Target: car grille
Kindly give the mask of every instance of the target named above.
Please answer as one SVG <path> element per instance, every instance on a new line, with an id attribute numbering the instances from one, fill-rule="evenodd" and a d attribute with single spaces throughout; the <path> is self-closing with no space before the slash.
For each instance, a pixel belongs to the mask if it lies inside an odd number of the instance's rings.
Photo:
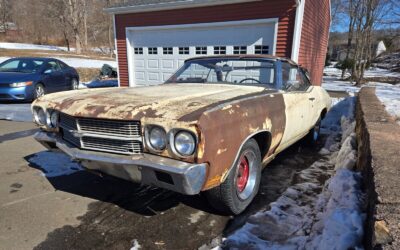
<path id="1" fill-rule="evenodd" d="M 63 113 L 60 113 L 60 126 L 62 134 L 62 138 L 72 144 L 80 148 L 85 149 L 108 152 L 127 154 L 141 154 L 143 150 L 141 135 L 141 125 L 139 121 L 126 121 L 101 119 L 83 118 L 73 117 Z"/>

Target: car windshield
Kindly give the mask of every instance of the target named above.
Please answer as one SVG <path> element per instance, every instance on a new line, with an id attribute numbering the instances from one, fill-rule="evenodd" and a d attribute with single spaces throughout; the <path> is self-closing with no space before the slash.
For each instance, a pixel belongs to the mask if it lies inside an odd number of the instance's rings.
<path id="1" fill-rule="evenodd" d="M 30 73 L 34 73 L 38 71 L 43 64 L 45 60 L 35 59 L 10 59 L 0 64 L 0 72 L 13 72 Z"/>
<path id="2" fill-rule="evenodd" d="M 267 87 L 274 88 L 275 86 L 275 61 L 266 59 L 223 58 L 208 58 L 206 59 L 195 59 L 184 62 L 186 63 L 165 83 L 203 83 L 212 84 L 214 83 L 219 84 L 224 83 L 242 85 L 263 85 Z"/>

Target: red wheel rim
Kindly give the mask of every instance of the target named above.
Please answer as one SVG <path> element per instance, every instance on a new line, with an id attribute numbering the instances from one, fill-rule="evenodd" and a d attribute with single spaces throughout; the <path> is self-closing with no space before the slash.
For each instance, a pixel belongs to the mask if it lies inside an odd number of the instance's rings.
<path id="1" fill-rule="evenodd" d="M 249 163 L 246 157 L 244 156 L 242 156 L 239 167 L 237 177 L 237 188 L 240 194 L 244 190 L 247 184 L 249 177 Z"/>

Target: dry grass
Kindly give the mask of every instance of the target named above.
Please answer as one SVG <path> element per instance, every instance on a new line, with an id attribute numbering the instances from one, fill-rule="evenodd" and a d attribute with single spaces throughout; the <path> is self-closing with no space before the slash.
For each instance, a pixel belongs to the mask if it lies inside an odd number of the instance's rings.
<path id="1" fill-rule="evenodd" d="M 97 76 L 99 75 L 100 71 L 100 69 L 96 68 L 76 68 L 76 69 L 78 72 L 80 79 L 81 82 L 88 82 L 92 80 Z"/>

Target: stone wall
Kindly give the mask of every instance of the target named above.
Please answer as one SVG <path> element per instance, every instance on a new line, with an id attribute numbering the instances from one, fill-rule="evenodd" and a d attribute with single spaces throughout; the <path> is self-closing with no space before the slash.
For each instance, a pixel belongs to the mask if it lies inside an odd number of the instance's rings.
<path id="1" fill-rule="evenodd" d="M 363 87 L 359 93 L 356 110 L 356 116 L 357 124 L 356 129 L 358 145 L 358 153 L 357 166 L 358 170 L 362 172 L 364 177 L 364 188 L 367 194 L 366 203 L 368 216 L 365 229 L 365 236 L 364 243 L 366 249 L 400 249 L 400 127 L 390 115 L 386 112 L 384 107 L 375 95 L 375 88 L 367 87 Z"/>

